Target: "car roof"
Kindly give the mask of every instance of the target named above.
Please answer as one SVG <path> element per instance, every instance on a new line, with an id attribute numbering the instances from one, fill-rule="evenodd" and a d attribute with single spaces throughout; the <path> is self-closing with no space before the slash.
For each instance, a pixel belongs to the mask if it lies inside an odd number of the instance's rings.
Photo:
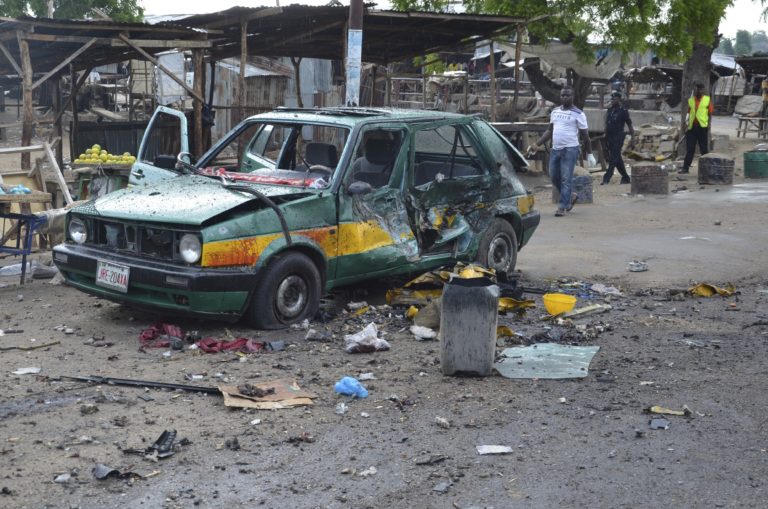
<path id="1" fill-rule="evenodd" d="M 254 115 L 248 119 L 252 121 L 265 120 L 273 120 L 320 122 L 328 122 L 352 127 L 358 124 L 375 120 L 412 121 L 433 121 L 452 118 L 471 118 L 466 115 L 440 111 L 408 109 L 351 107 L 338 106 L 340 107 L 308 108 L 298 108 L 280 107 L 270 112 Z"/>

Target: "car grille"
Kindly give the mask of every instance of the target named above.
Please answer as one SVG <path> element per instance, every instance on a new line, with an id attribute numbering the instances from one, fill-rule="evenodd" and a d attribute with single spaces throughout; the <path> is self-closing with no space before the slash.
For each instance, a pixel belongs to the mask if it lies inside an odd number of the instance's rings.
<path id="1" fill-rule="evenodd" d="M 95 247 L 99 247 L 140 256 L 164 260 L 181 262 L 178 247 L 181 237 L 190 231 L 180 231 L 127 223 L 107 221 L 100 219 L 91 219 L 87 244 Z"/>

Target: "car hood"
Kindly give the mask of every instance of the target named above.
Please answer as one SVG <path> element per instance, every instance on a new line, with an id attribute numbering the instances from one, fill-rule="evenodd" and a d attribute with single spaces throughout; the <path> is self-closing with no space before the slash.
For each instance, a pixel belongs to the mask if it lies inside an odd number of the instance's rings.
<path id="1" fill-rule="evenodd" d="M 198 225 L 209 219 L 249 201 L 258 200 L 256 196 L 244 192 L 227 189 L 218 181 L 207 177 L 189 175 L 173 178 L 148 187 L 134 187 L 113 192 L 83 206 L 78 211 L 117 219 Z M 254 189 L 269 197 L 288 196 L 293 195 L 297 198 L 317 191 L 306 189 L 300 189 L 282 186 L 249 185 Z"/>

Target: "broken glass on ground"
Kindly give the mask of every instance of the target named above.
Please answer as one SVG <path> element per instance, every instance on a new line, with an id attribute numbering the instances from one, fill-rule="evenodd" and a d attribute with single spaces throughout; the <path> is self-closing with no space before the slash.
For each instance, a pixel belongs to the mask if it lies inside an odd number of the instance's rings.
<path id="1" fill-rule="evenodd" d="M 590 362 L 599 349 L 599 346 L 574 346 L 551 343 L 538 343 L 530 346 L 509 348 L 502 351 L 500 360 L 494 364 L 494 368 L 504 377 L 518 379 L 530 379 L 534 378 L 549 379 L 582 378 L 587 376 Z"/>

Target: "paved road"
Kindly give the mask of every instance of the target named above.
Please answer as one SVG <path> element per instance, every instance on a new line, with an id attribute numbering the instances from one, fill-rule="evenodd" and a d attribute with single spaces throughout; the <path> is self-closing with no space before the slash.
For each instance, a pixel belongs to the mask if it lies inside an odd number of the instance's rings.
<path id="1" fill-rule="evenodd" d="M 542 222 L 530 243 L 520 253 L 518 266 L 528 277 L 551 278 L 566 276 L 588 279 L 599 275 L 620 278 L 640 287 L 685 285 L 692 281 L 724 282 L 765 273 L 768 262 L 768 234 L 765 224 L 768 213 L 768 180 L 745 180 L 740 175 L 740 153 L 754 145 L 755 140 L 736 142 L 737 175 L 732 186 L 699 186 L 695 173 L 684 179 L 672 175 L 670 189 L 686 187 L 685 191 L 665 195 L 630 196 L 628 185 L 594 186 L 595 204 L 576 205 L 573 212 L 562 218 L 553 217 L 555 207 L 549 201 L 549 190 L 536 192 L 537 206 L 542 212 Z M 628 272 L 627 263 L 633 260 L 647 261 L 650 269 L 646 272 Z M 547 185 L 545 176 L 533 176 L 524 179 L 528 187 Z"/>

